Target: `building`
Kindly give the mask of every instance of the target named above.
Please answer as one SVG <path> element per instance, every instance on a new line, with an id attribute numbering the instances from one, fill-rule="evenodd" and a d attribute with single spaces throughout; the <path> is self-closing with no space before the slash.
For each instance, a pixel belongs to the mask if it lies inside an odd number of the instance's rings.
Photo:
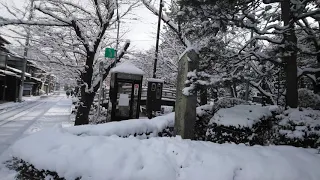
<path id="1" fill-rule="evenodd" d="M 8 66 L 8 60 L 11 55 L 10 51 L 6 48 L 6 45 L 10 44 L 9 42 L 0 36 L 0 101 L 15 101 L 18 96 L 20 83 L 20 76 L 16 73 L 10 70 L 11 66 Z"/>
<path id="2" fill-rule="evenodd" d="M 24 62 L 24 58 L 7 49 L 6 46 L 9 42 L 0 36 L 0 101 L 17 101 L 19 95 L 19 91 L 21 83 L 21 75 L 23 70 Z M 55 76 L 49 74 L 45 71 L 40 68 L 34 63 L 31 61 L 27 60 L 25 76 L 23 87 L 23 96 L 39 95 L 42 93 L 49 93 L 54 90 L 55 82 Z"/>

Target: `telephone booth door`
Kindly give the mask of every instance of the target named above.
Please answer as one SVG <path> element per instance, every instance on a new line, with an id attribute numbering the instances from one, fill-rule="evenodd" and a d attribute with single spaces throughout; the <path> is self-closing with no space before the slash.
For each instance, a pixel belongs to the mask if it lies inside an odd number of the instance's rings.
<path id="1" fill-rule="evenodd" d="M 118 81 L 117 86 L 117 94 L 116 96 L 117 98 L 115 106 L 115 120 L 123 120 L 135 118 L 139 118 L 138 108 L 139 106 L 139 97 L 140 83 L 136 82 Z"/>

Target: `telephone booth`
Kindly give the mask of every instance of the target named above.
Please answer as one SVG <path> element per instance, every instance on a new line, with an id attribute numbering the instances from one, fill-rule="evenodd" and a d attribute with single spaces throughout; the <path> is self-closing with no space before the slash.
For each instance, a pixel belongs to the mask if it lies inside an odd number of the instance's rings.
<path id="1" fill-rule="evenodd" d="M 148 116 L 149 119 L 152 118 L 152 113 L 157 111 L 161 111 L 162 95 L 163 86 L 164 82 L 163 80 L 159 79 L 149 78 L 151 79 L 148 79 L 147 99 L 147 100 L 146 104 Z"/>
<path id="2" fill-rule="evenodd" d="M 127 62 L 119 65 L 112 69 L 111 72 L 110 90 L 109 94 L 110 98 L 109 107 L 108 106 L 109 115 L 107 121 L 118 121 L 132 119 L 138 119 L 140 111 L 140 105 L 142 85 L 142 81 L 144 72 L 132 64 Z"/>

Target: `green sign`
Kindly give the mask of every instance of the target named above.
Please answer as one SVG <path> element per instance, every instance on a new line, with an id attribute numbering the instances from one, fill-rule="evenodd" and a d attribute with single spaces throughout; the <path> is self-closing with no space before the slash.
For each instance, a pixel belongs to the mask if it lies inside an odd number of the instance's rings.
<path id="1" fill-rule="evenodd" d="M 106 48 L 105 51 L 105 57 L 108 58 L 115 58 L 116 54 L 116 50 L 112 48 Z"/>

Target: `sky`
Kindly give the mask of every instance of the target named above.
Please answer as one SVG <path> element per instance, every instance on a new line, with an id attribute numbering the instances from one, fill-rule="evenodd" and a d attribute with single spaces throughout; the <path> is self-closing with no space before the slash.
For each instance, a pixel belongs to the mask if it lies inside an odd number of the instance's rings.
<path id="1" fill-rule="evenodd" d="M 156 44 L 156 37 L 157 22 L 158 20 L 156 15 L 152 14 L 143 4 L 133 10 L 130 15 L 126 16 L 126 18 L 121 22 L 120 27 L 122 31 L 126 31 L 124 38 L 130 40 L 131 44 L 130 48 L 131 50 L 142 51 L 149 49 Z M 29 0 L 0 0 L 1 3 L 6 3 L 10 5 L 10 6 L 14 6 L 20 8 L 25 7 L 28 1 Z M 1 12 L 0 16 L 8 17 L 9 13 L 7 12 L 5 8 L 0 8 L 0 12 Z M 9 32 L 4 30 L 0 30 L 1 35 L 10 41 L 12 41 L 11 38 L 4 36 Z"/>

